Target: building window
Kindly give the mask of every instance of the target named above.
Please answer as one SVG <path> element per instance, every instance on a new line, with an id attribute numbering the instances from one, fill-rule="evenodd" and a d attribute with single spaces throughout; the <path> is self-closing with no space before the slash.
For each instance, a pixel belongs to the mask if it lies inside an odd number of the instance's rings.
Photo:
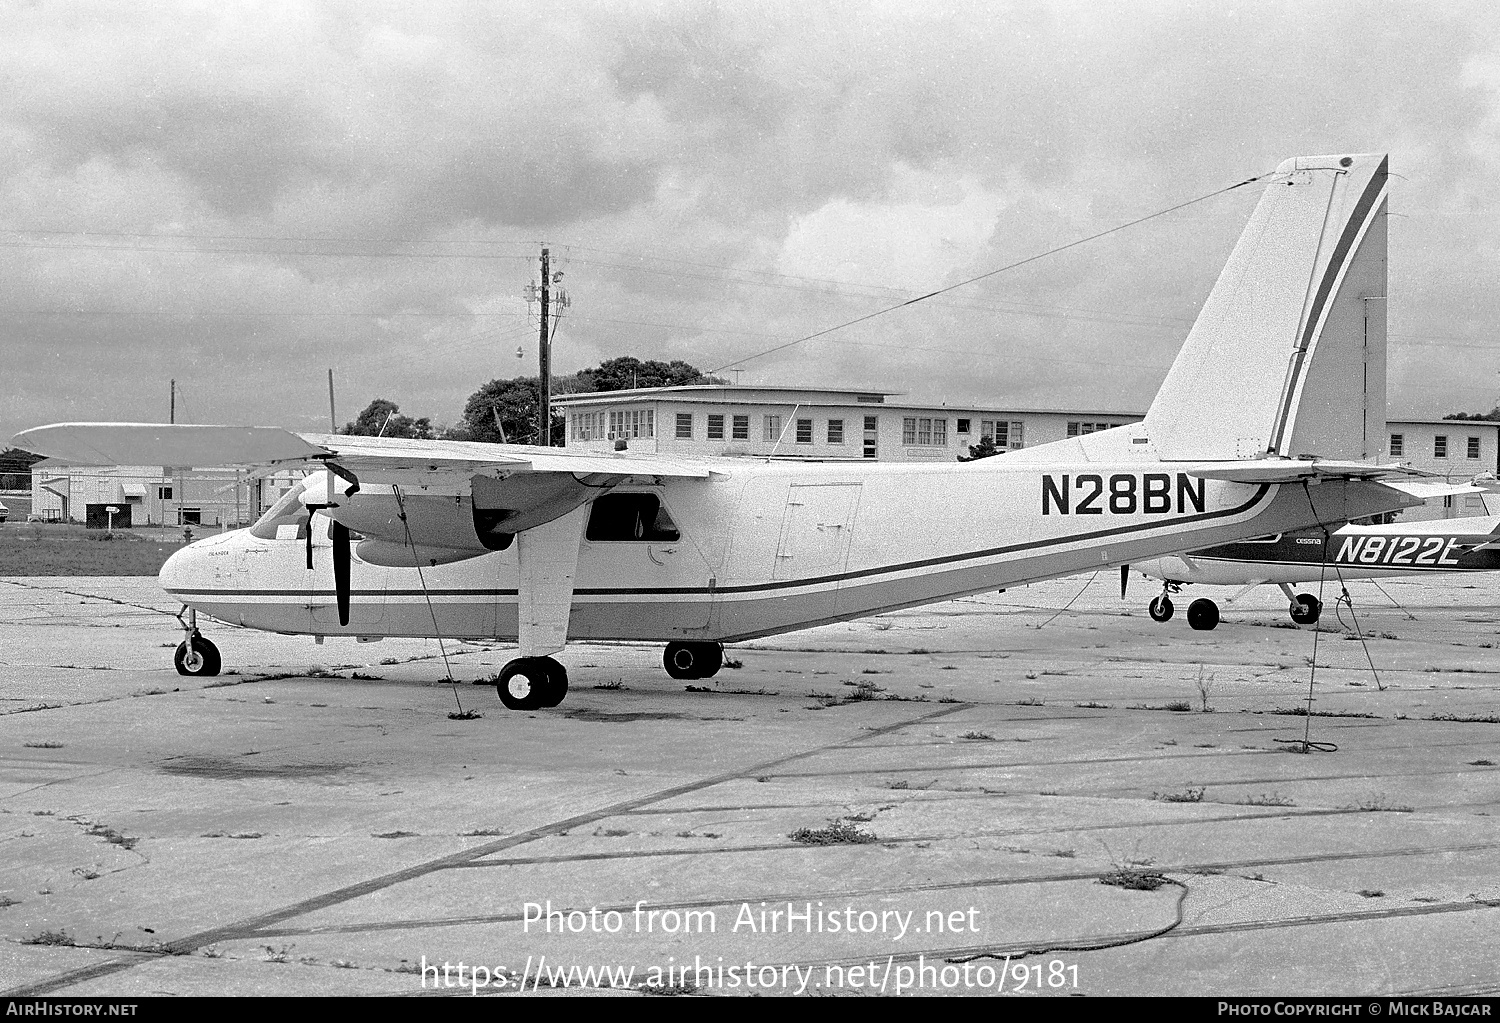
<path id="1" fill-rule="evenodd" d="M 830 419 L 827 424 L 827 443 L 831 445 L 844 443 L 844 425 L 842 419 Z"/>
<path id="2" fill-rule="evenodd" d="M 1391 457 L 1399 457 L 1404 455 L 1404 435 L 1393 433 L 1390 437 L 1389 449 Z"/>
<path id="3" fill-rule="evenodd" d="M 803 444 L 811 444 L 813 441 L 813 419 L 798 419 L 796 422 L 796 443 Z"/>
<path id="4" fill-rule="evenodd" d="M 1438 435 L 1434 437 L 1433 458 L 1448 458 L 1447 445 L 1447 439 L 1446 435 Z"/>
<path id="5" fill-rule="evenodd" d="M 707 418 L 707 439 L 712 440 L 724 440 L 724 434 L 725 418 L 723 414 L 709 414 Z"/>
<path id="6" fill-rule="evenodd" d="M 174 491 L 172 486 L 158 486 L 158 499 L 164 501 L 172 500 Z"/>
<path id="7" fill-rule="evenodd" d="M 969 434 L 971 431 L 971 420 L 966 418 L 961 418 L 956 421 L 956 433 L 961 434 Z"/>
<path id="8" fill-rule="evenodd" d="M 1468 459 L 1478 459 L 1480 456 L 1480 438 L 1476 436 L 1471 436 L 1467 438 L 1467 447 L 1466 454 Z"/>
<path id="9" fill-rule="evenodd" d="M 749 436 L 749 415 L 734 415 L 732 421 L 732 440 L 748 440 Z"/>
<path id="10" fill-rule="evenodd" d="M 763 440 L 770 442 L 779 441 L 782 429 L 782 417 L 778 415 L 764 415 L 763 420 Z"/>
<path id="11" fill-rule="evenodd" d="M 675 435 L 676 439 L 692 439 L 693 435 L 693 417 L 691 413 L 677 413 Z"/>
<path id="12" fill-rule="evenodd" d="M 1009 445 L 1010 433 L 1008 421 L 981 420 L 981 438 L 987 437 L 997 449 L 1006 449 Z"/>
<path id="13" fill-rule="evenodd" d="M 948 420 L 923 417 L 903 417 L 903 446 L 946 446 L 947 442 L 946 432 Z"/>
<path id="14" fill-rule="evenodd" d="M 610 411 L 609 416 L 609 431 L 611 438 L 654 438 L 654 409 L 644 410 L 630 410 Z"/>

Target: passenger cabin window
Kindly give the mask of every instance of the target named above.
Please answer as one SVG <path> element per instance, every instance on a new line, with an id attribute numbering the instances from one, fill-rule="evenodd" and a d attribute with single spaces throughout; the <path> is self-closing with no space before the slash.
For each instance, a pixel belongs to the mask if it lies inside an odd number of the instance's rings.
<path id="1" fill-rule="evenodd" d="M 310 513 L 300 501 L 306 487 L 305 481 L 300 482 L 285 494 L 263 514 L 250 529 L 251 535 L 264 540 L 306 540 Z"/>
<path id="2" fill-rule="evenodd" d="M 586 533 L 587 540 L 598 542 L 674 542 L 680 539 L 680 533 L 657 495 L 649 493 L 616 493 L 603 496 L 594 502 Z"/>

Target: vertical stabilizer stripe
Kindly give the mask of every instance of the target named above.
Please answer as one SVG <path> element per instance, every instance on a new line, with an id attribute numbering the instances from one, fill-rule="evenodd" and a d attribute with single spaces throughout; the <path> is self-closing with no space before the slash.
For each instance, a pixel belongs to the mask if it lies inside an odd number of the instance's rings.
<path id="1" fill-rule="evenodd" d="M 1388 175 L 1388 157 L 1383 157 L 1346 223 L 1314 297 L 1309 315 L 1295 353 L 1295 362 L 1268 449 L 1274 452 L 1280 449 L 1291 414 L 1292 404 L 1300 386 L 1308 352 L 1315 334 L 1320 330 L 1323 310 L 1344 270 L 1346 261 L 1352 257 L 1355 240 L 1360 236 L 1371 213 L 1384 193 Z"/>

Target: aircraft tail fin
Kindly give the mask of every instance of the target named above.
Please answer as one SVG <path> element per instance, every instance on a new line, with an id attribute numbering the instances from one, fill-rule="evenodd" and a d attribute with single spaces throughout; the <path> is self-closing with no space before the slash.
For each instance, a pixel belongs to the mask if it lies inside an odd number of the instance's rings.
<path id="1" fill-rule="evenodd" d="M 1386 189 L 1389 159 L 1383 154 L 1294 158 L 1278 167 L 1151 406 L 1140 431 L 1155 454 L 1165 460 L 1231 460 L 1314 455 L 1325 458 L 1364 459 L 1379 457 L 1385 430 L 1386 342 Z"/>

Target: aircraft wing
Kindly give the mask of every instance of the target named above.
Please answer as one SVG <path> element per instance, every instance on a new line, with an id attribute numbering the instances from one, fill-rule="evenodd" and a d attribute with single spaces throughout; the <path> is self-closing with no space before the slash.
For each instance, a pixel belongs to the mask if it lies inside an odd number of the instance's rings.
<path id="1" fill-rule="evenodd" d="M 333 461 L 357 474 L 360 467 L 378 474 L 412 469 L 432 473 L 447 469 L 471 472 L 501 470 L 569 473 L 583 475 L 708 478 L 709 468 L 646 455 L 580 452 L 557 448 L 452 441 L 294 433 L 280 428 L 174 424 L 101 423 L 62 423 L 30 429 L 14 436 L 12 445 L 27 451 L 80 464 L 214 466 Z"/>

